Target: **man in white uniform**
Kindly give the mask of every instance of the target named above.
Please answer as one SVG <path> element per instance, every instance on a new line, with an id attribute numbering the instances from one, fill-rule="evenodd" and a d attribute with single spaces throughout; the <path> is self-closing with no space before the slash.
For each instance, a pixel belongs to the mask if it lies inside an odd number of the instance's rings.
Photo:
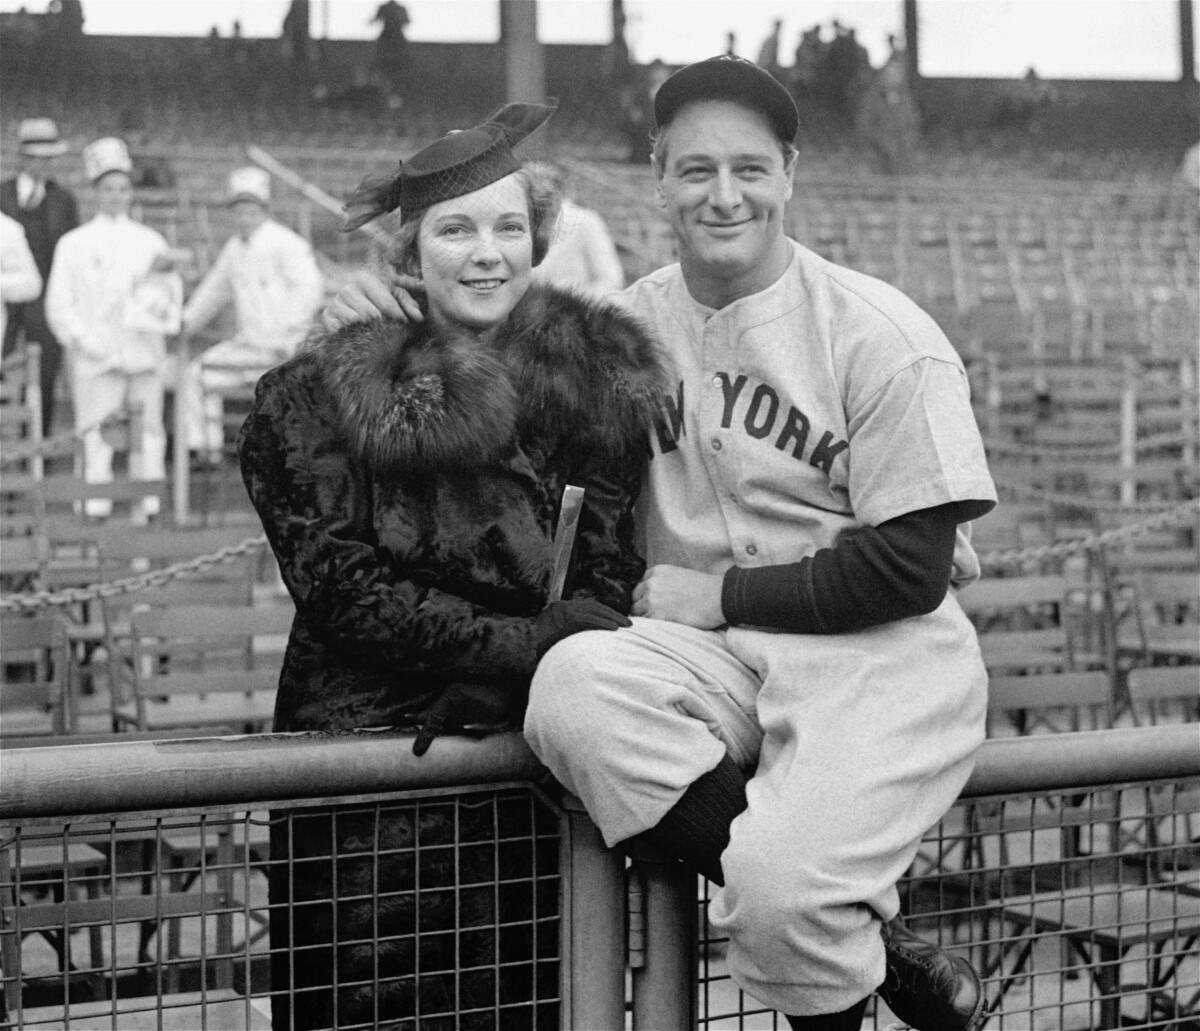
<path id="1" fill-rule="evenodd" d="M 237 327 L 233 336 L 205 350 L 188 364 L 183 383 L 189 448 L 206 457 L 219 457 L 223 442 L 221 390 L 252 386 L 265 371 L 294 355 L 323 299 L 324 281 L 310 245 L 300 236 L 269 217 L 270 181 L 267 172 L 255 167 L 245 167 L 231 173 L 229 199 L 236 230 L 184 308 L 183 331 L 188 337 L 207 325 L 232 303 Z"/>
<path id="2" fill-rule="evenodd" d="M 578 292 L 589 298 L 602 298 L 625 286 L 625 276 L 618 252 L 606 225 L 598 212 L 577 203 L 563 194 L 558 219 L 550 247 L 545 257 L 533 272 L 534 282 L 544 282 Z M 538 162 L 525 165 L 527 171 L 545 178 L 549 186 L 561 194 L 566 187 L 566 177 L 562 169 L 556 165 Z"/>
<path id="3" fill-rule="evenodd" d="M 76 431 L 82 433 L 86 482 L 111 482 L 113 449 L 104 436 L 99 423 L 126 407 L 140 406 L 141 439 L 131 446 L 130 474 L 133 479 L 164 479 L 166 438 L 163 423 L 164 369 L 166 354 L 165 332 L 134 320 L 137 292 L 154 277 L 171 278 L 174 260 L 162 235 L 129 217 L 132 198 L 131 160 L 124 141 L 111 137 L 95 141 L 83 150 L 84 170 L 95 191 L 98 211 L 93 219 L 63 236 L 57 244 L 45 294 L 46 320 L 69 356 L 69 375 Z M 135 520 L 157 514 L 160 498 L 148 495 L 134 513 Z M 86 514 L 102 518 L 111 512 L 111 501 L 89 498 Z"/>
<path id="4" fill-rule="evenodd" d="M 784 236 L 782 221 L 792 187 L 798 114 L 788 91 L 750 62 L 727 56 L 690 65 L 667 80 L 655 96 L 657 193 L 679 243 L 680 263 L 644 277 L 616 299 L 654 329 L 674 365 L 675 383 L 655 438 L 637 515 L 649 569 L 634 593 L 631 628 L 578 634 L 550 649 L 535 674 L 524 729 L 533 750 L 563 784 L 581 798 L 609 845 L 630 850 L 642 842 L 689 862 L 717 885 L 709 920 L 729 936 L 728 967 L 735 981 L 802 1031 L 857 1031 L 873 991 L 919 1031 L 966 1031 L 979 1025 L 983 1001 L 979 980 L 966 962 L 914 937 L 899 921 L 896 883 L 912 862 L 923 834 L 949 809 L 964 785 L 985 732 L 986 677 L 974 631 L 953 592 L 979 574 L 965 525 L 996 503 L 961 361 L 934 322 L 898 291 L 875 279 L 836 266 Z M 333 324 L 381 313 L 416 318 L 415 305 L 366 278 L 345 287 L 325 316 Z"/>

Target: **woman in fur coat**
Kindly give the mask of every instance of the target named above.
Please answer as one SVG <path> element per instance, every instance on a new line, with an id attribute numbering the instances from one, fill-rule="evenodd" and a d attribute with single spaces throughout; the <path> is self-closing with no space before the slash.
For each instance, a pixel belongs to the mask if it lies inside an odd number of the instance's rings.
<path id="1" fill-rule="evenodd" d="M 549 116 L 552 108 L 509 104 L 480 127 L 442 137 L 381 181 L 365 183 L 350 201 L 351 226 L 399 208 L 400 226 L 388 257 L 394 267 L 423 280 L 427 312 L 419 324 L 375 320 L 314 337 L 300 355 L 263 376 L 238 443 L 243 475 L 297 609 L 278 690 L 275 730 L 347 731 L 374 726 L 418 728 L 414 749 L 420 755 L 441 729 L 519 720 L 529 679 L 542 652 L 569 633 L 622 626 L 643 565 L 632 544 L 631 505 L 661 383 L 656 347 L 634 322 L 612 309 L 530 282 L 530 272 L 547 250 L 555 205 L 522 170 L 511 148 Z M 496 913 L 488 891 L 473 911 L 424 886 L 447 883 L 456 860 L 449 846 L 432 872 L 422 859 L 417 897 L 414 843 L 447 846 L 462 840 L 461 817 L 419 818 L 416 803 L 275 813 L 271 857 L 273 1019 L 275 1027 L 557 1027 L 555 1008 L 536 1004 L 558 988 L 539 984 L 532 944 L 497 957 L 498 931 L 436 958 L 436 931 L 510 922 L 514 913 Z M 564 486 L 586 488 L 566 600 L 549 600 L 552 537 Z M 505 881 L 533 883 L 531 860 L 507 853 L 498 870 Z M 534 895 L 517 919 L 534 920 Z M 502 838 L 506 828 L 491 827 L 482 837 Z"/>

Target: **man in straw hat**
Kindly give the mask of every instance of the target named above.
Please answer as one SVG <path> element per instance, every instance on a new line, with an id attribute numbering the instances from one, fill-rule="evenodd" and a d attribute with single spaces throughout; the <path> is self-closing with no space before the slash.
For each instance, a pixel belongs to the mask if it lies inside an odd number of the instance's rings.
<path id="1" fill-rule="evenodd" d="M 18 128 L 17 174 L 0 183 L 0 210 L 21 225 L 43 283 L 47 282 L 55 249 L 62 236 L 79 224 L 76 200 L 70 191 L 52 178 L 57 160 L 69 150 L 53 119 L 38 117 L 21 120 Z M 43 293 L 39 290 L 36 296 L 26 301 L 8 303 L 8 318 L 3 337 L 3 354 L 7 356 L 24 342 L 36 342 L 42 347 L 40 376 L 43 411 L 43 434 L 49 435 L 53 425 L 56 383 L 62 363 L 62 348 L 46 320 Z"/>
<path id="2" fill-rule="evenodd" d="M 183 315 L 183 333 L 190 338 L 232 305 L 236 323 L 234 335 L 205 350 L 187 365 L 182 396 L 187 416 L 187 443 L 201 461 L 219 461 L 223 441 L 221 391 L 254 385 L 263 372 L 292 356 L 310 327 L 323 299 L 324 281 L 309 242 L 270 217 L 270 176 L 258 167 L 242 167 L 230 174 L 228 202 L 236 230 L 186 305 Z"/>
<path id="3" fill-rule="evenodd" d="M 717 885 L 708 917 L 729 940 L 728 969 L 738 986 L 781 1013 L 795 1031 L 858 1031 L 873 992 L 919 1031 L 968 1031 L 982 1020 L 982 986 L 968 963 L 912 935 L 900 921 L 897 882 L 912 862 L 923 837 L 958 798 L 984 737 L 987 681 L 974 632 L 951 591 L 980 573 L 964 524 L 990 510 L 996 500 L 960 359 L 934 322 L 901 293 L 879 280 L 833 265 L 784 235 L 784 212 L 793 188 L 799 115 L 790 94 L 768 73 L 742 58 L 723 56 L 686 66 L 656 92 L 652 160 L 656 194 L 678 242 L 680 262 L 650 274 L 613 298 L 657 333 L 673 368 L 635 515 L 649 569 L 633 593 L 632 627 L 571 636 L 547 651 L 534 677 L 524 731 L 535 753 L 584 804 L 610 845 L 632 851 L 644 845 L 688 862 Z M 417 310 L 410 297 L 393 296 L 380 281 L 360 278 L 342 291 L 326 315 L 333 322 Z"/>
<path id="4" fill-rule="evenodd" d="M 166 439 L 163 421 L 164 368 L 166 361 L 166 334 L 171 331 L 171 296 L 167 296 L 167 311 L 148 324 L 138 300 L 144 287 L 158 277 L 165 279 L 177 303 L 183 291 L 177 275 L 170 272 L 177 260 L 160 234 L 129 217 L 133 194 L 131 157 L 123 140 L 107 136 L 88 145 L 82 152 L 85 174 L 95 193 L 97 208 L 94 218 L 63 236 L 56 251 L 46 290 L 46 313 L 50 324 L 70 357 L 70 379 L 76 431 L 82 434 L 85 479 L 89 482 L 111 482 L 114 449 L 102 433 L 101 422 L 128 406 L 140 408 L 141 439 L 130 446 L 130 476 L 135 479 L 158 480 L 164 479 Z M 134 513 L 135 520 L 147 518 L 158 513 L 160 498 L 148 495 Z M 86 502 L 88 516 L 106 517 L 112 509 L 109 501 L 93 497 Z"/>

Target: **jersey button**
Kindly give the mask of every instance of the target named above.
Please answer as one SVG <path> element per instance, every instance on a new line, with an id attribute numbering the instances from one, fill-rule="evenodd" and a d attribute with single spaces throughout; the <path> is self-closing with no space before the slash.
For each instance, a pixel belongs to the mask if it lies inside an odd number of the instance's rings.
<path id="1" fill-rule="evenodd" d="M 744 548 L 747 555 L 753 556 L 757 554 L 757 547 L 753 544 L 749 544 Z"/>
<path id="2" fill-rule="evenodd" d="M 719 375 L 713 377 L 712 384 L 715 388 L 720 389 L 722 385 L 721 381 L 721 377 Z"/>
<path id="3" fill-rule="evenodd" d="M 715 451 L 720 451 L 722 448 L 722 444 L 720 440 L 716 438 L 714 438 L 711 443 L 712 449 Z"/>

